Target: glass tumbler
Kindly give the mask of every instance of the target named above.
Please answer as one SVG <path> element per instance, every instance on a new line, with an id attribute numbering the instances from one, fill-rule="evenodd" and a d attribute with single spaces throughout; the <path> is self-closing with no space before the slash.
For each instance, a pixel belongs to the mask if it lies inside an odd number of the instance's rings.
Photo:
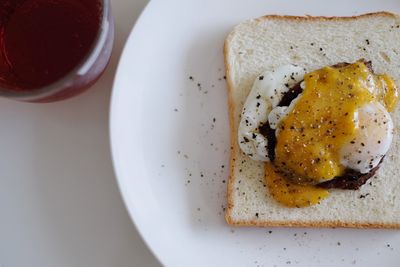
<path id="1" fill-rule="evenodd" d="M 0 74 L 10 71 L 13 80 L 12 84 L 6 81 L 4 77 L 0 77 L 0 96 L 20 101 L 43 103 L 62 100 L 80 94 L 96 82 L 104 71 L 110 59 L 114 38 L 114 22 L 111 12 L 110 0 L 1 0 L 0 7 L 0 27 L 0 38 L 6 38 L 12 39 L 8 44 L 6 39 L 2 39 L 3 43 L 0 46 L 0 54 L 4 63 L 0 70 Z M 34 88 L 24 88 L 19 85 L 18 78 L 23 79 L 25 74 L 29 74 L 32 80 L 36 77 L 32 66 L 30 70 L 30 61 L 37 65 L 43 64 L 38 60 L 31 60 L 27 58 L 25 63 L 24 53 L 33 53 L 29 50 L 32 45 L 20 40 L 30 40 L 26 38 L 36 38 L 42 58 L 46 56 L 46 49 L 48 49 L 52 64 L 58 64 L 63 68 L 63 60 L 68 60 L 72 58 L 58 50 L 51 45 L 58 43 L 68 49 L 68 42 L 57 40 L 50 40 L 65 33 L 50 28 L 54 25 L 68 26 L 71 21 L 65 18 L 77 20 L 75 25 L 82 25 L 81 29 L 87 29 L 86 16 L 73 13 L 74 8 L 89 7 L 96 7 L 97 13 L 96 22 L 97 32 L 92 32 L 93 41 L 87 45 L 81 57 L 74 59 L 74 63 L 65 73 L 59 72 L 54 80 L 49 83 L 40 85 Z M 46 23 L 57 22 L 50 25 L 45 25 L 41 28 L 39 23 L 33 31 L 28 24 L 29 20 L 36 22 L 44 18 L 37 14 L 27 15 L 30 9 L 41 7 L 41 12 L 50 18 Z M 14 56 L 18 61 L 18 67 L 26 72 L 18 73 L 13 73 L 14 64 L 13 59 L 8 56 L 4 43 L 11 49 L 15 46 Z M 17 29 L 19 34 L 24 38 L 17 39 L 16 34 L 7 32 L 7 27 L 13 27 Z M 78 33 L 72 30 L 70 34 L 76 34 L 76 42 L 79 42 Z M 35 37 L 35 33 L 43 28 L 42 32 Z M 41 72 L 37 77 L 47 77 Z M 79 50 L 80 43 L 74 43 Z M 49 64 L 49 69 L 49 73 L 53 70 Z M 66 7 L 72 7 L 69 12 Z M 56 53 L 50 53 L 51 48 Z M 52 30 L 47 33 L 46 28 Z M 62 5 L 57 8 L 53 5 Z M 28 30 L 24 32 L 25 26 Z M 60 54 L 60 61 L 57 61 Z M 24 34 L 28 35 L 25 39 Z M 53 37 L 50 32 L 54 33 Z"/>

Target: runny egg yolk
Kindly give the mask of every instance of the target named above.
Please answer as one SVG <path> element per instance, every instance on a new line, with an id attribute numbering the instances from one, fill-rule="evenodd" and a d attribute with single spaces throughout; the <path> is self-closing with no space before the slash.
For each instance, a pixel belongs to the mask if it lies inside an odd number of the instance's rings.
<path id="1" fill-rule="evenodd" d="M 340 160 L 340 149 L 355 137 L 357 129 L 355 114 L 358 109 L 368 103 L 379 102 L 389 111 L 393 110 L 397 102 L 398 94 L 395 84 L 388 75 L 374 75 L 362 60 L 340 68 L 326 67 L 306 74 L 304 78 L 305 87 L 302 95 L 290 113 L 280 122 L 275 151 L 275 166 L 297 183 L 315 184 L 344 174 L 345 169 Z"/>

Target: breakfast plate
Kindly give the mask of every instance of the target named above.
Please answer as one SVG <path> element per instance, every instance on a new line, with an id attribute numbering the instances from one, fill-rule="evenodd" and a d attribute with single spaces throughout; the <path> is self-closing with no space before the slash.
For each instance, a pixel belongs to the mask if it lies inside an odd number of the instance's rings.
<path id="1" fill-rule="evenodd" d="M 400 259 L 400 232 L 393 230 L 319 229 L 303 228 L 234 228 L 227 225 L 224 218 L 230 144 L 227 100 L 222 47 L 225 38 L 235 25 L 247 19 L 269 14 L 339 16 L 350 16 L 383 10 L 400 13 L 400 2 L 392 0 L 319 1 L 315 0 L 215 1 L 182 1 L 176 0 L 164 1 L 152 0 L 139 19 L 128 40 L 117 72 L 111 104 L 110 126 L 112 151 L 115 170 L 121 192 L 132 219 L 146 243 L 163 265 L 170 266 L 277 266 L 287 265 L 310 266 L 344 266 L 348 265 L 373 266 L 397 266 Z"/>

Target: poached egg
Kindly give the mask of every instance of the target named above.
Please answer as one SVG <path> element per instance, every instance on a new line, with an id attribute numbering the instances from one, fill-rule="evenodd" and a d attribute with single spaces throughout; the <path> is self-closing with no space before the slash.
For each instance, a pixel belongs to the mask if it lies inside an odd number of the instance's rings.
<path id="1" fill-rule="evenodd" d="M 267 123 L 275 132 L 276 141 L 274 165 L 281 171 L 290 175 L 296 183 L 313 184 L 323 182 L 344 174 L 347 170 L 351 169 L 363 174 L 369 172 L 378 165 L 389 149 L 393 138 L 393 122 L 389 114 L 397 103 L 398 95 L 397 89 L 392 79 L 386 75 L 375 75 L 362 60 L 361 60 L 347 66 L 333 67 L 325 67 L 306 74 L 306 69 L 299 66 L 289 65 L 266 71 L 256 78 L 250 93 L 244 105 L 239 125 L 238 140 L 241 150 L 254 160 L 267 162 L 271 160 L 268 154 L 268 138 L 260 133 L 260 128 Z M 302 91 L 288 106 L 278 106 L 283 96 L 295 85 L 301 82 Z"/>

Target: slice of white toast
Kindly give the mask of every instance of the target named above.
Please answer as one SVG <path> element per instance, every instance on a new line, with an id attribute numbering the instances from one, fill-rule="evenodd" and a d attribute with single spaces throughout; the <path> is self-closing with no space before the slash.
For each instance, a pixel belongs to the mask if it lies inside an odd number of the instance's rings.
<path id="1" fill-rule="evenodd" d="M 343 62 L 353 62 L 362 58 L 371 61 L 375 73 L 385 73 L 390 75 L 399 87 L 400 83 L 400 16 L 386 12 L 379 12 L 352 17 L 321 17 L 267 16 L 247 21 L 236 26 L 226 39 L 224 50 L 228 89 L 231 132 L 231 147 L 230 176 L 228 184 L 228 199 L 225 217 L 229 224 L 240 226 L 284 226 L 329 227 L 384 228 L 400 228 L 400 105 L 391 114 L 395 129 L 392 146 L 376 175 L 358 190 L 330 190 L 330 196 L 319 204 L 304 208 L 288 208 L 275 201 L 269 193 L 265 183 L 264 163 L 253 161 L 242 153 L 238 144 L 238 126 L 243 105 L 257 75 L 269 69 L 289 64 L 295 64 L 306 68 L 308 72 L 325 66 Z"/>

